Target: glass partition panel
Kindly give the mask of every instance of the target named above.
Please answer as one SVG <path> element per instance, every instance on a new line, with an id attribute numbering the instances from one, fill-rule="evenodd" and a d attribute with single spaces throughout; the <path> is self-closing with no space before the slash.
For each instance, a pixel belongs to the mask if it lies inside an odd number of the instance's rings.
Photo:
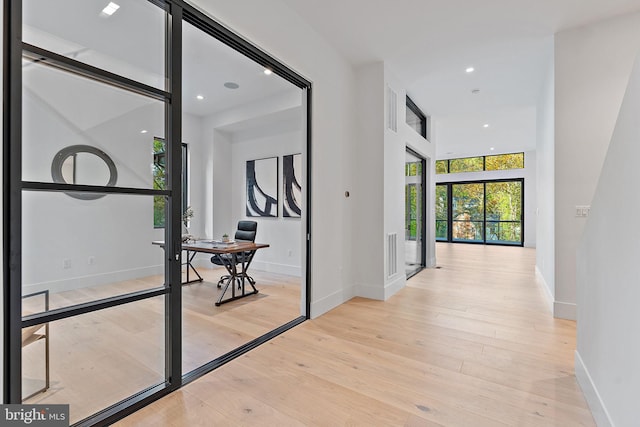
<path id="1" fill-rule="evenodd" d="M 164 296 L 160 296 L 32 327 L 22 329 L 23 399 L 25 404 L 70 404 L 70 424 L 74 423 L 150 387 L 163 383 L 165 375 L 165 339 Z"/>
<path id="2" fill-rule="evenodd" d="M 23 180 L 29 181 L 142 188 L 153 188 L 153 137 L 162 137 L 164 133 L 164 103 L 156 100 L 29 61 L 23 77 Z"/>
<path id="3" fill-rule="evenodd" d="M 45 290 L 49 292 L 49 305 L 51 309 L 63 307 L 162 286 L 164 285 L 164 257 L 162 248 L 151 243 L 155 240 L 164 240 L 163 231 L 153 229 L 153 196 L 107 194 L 96 200 L 81 200 L 60 192 L 43 192 L 23 191 L 22 262 L 23 296 Z M 43 309 L 42 304 L 25 300 L 23 306 L 24 314 L 31 314 Z"/>
<path id="4" fill-rule="evenodd" d="M 480 242 L 484 241 L 484 184 L 452 184 L 452 206 L 453 214 L 452 232 L 454 241 L 476 241 Z"/>
<path id="5" fill-rule="evenodd" d="M 54 0 L 23 0 L 23 40 L 27 43 L 73 59 L 129 78 L 160 89 L 165 89 L 165 41 L 166 11 L 146 0 Z"/>
<path id="6" fill-rule="evenodd" d="M 486 195 L 487 243 L 520 244 L 522 240 L 522 182 L 518 181 L 511 181 L 507 182 L 486 183 Z"/>
<path id="7" fill-rule="evenodd" d="M 303 91 L 288 81 L 188 23 L 184 21 L 182 50 L 183 78 L 182 105 L 183 142 L 189 147 L 189 205 L 193 207 L 193 215 L 188 224 L 188 233 L 206 241 L 221 240 L 225 234 L 233 240 L 241 220 L 256 225 L 255 242 L 270 245 L 258 250 L 249 266 L 243 292 L 237 275 L 233 284 L 228 269 L 212 262 L 212 253 L 183 252 L 183 260 L 193 256 L 189 278 L 183 276 L 182 297 L 182 371 L 185 374 L 301 316 L 301 293 L 304 288 L 304 240 L 306 187 L 305 114 Z M 202 138 L 202 129 L 208 129 L 212 137 Z M 271 212 L 264 203 L 273 200 Z M 236 273 L 243 268 L 238 264 Z"/>

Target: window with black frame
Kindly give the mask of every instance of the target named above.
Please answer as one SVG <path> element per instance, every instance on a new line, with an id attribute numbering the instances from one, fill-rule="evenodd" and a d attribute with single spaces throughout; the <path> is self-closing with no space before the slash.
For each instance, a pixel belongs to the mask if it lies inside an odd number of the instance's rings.
<path id="1" fill-rule="evenodd" d="M 423 137 L 427 139 L 427 117 L 413 101 L 407 95 L 406 100 L 406 123 L 419 134 Z"/>
<path id="2" fill-rule="evenodd" d="M 153 175 L 153 188 L 157 190 L 166 190 L 166 148 L 164 139 L 158 138 L 154 138 L 153 143 L 153 163 L 152 167 Z M 183 214 L 188 209 L 188 177 L 187 164 L 188 160 L 187 153 L 188 148 L 186 143 L 182 143 L 182 172 L 181 176 L 182 182 L 182 197 L 181 204 Z M 165 211 L 166 199 L 161 196 L 155 196 L 153 206 L 154 228 L 163 228 L 165 225 Z"/>
<path id="3" fill-rule="evenodd" d="M 441 241 L 509 245 L 523 245 L 524 217 L 524 178 L 513 180 L 478 181 L 466 182 L 442 183 L 436 185 L 436 240 Z"/>
<path id="4" fill-rule="evenodd" d="M 505 170 L 520 169 L 524 169 L 524 152 L 515 153 L 491 155 L 470 157 L 436 160 L 436 174 L 461 173 L 472 172 Z"/>

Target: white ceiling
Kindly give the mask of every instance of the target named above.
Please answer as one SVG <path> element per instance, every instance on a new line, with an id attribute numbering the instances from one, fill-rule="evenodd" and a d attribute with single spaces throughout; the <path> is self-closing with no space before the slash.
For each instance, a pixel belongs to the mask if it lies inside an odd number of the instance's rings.
<path id="1" fill-rule="evenodd" d="M 492 146 L 498 146 L 507 151 L 535 148 L 535 133 L 532 137 L 529 131 L 535 123 L 535 113 L 531 117 L 530 110 L 536 103 L 552 53 L 553 33 L 640 9 L 640 0 L 367 0 L 283 0 L 354 65 L 383 60 L 391 71 L 405 84 L 412 99 L 436 124 L 437 157 L 441 158 L 460 155 L 483 154 Z M 491 133 L 477 125 L 491 123 Z M 464 71 L 471 65 L 477 70 L 469 75 Z M 471 89 L 481 89 L 477 96 L 471 93 Z"/>
<path id="2" fill-rule="evenodd" d="M 165 89 L 164 60 L 165 11 L 145 0 L 116 0 L 120 7 L 112 16 L 106 17 L 100 13 L 109 0 L 30 0 L 25 2 L 23 38 L 26 42 L 104 69 L 161 89 Z M 264 68 L 186 22 L 183 29 L 183 110 L 187 113 L 203 117 L 292 91 L 300 92 L 298 88 L 275 74 L 265 75 Z M 91 84 L 93 91 L 82 91 L 88 83 L 76 77 L 69 77 L 25 63 L 23 67 L 29 75 L 28 87 L 39 94 L 42 102 L 47 102 L 82 130 L 153 101 L 143 97 L 133 96 L 127 102 L 121 96 L 111 108 L 90 109 L 84 98 L 96 98 L 99 90 L 103 100 L 102 92 L 116 93 L 113 89 Z M 236 82 L 240 88 L 230 90 L 223 85 L 227 82 Z M 205 99 L 197 100 L 196 95 L 202 95 Z M 67 93 L 74 93 L 74 98 L 67 97 Z"/>

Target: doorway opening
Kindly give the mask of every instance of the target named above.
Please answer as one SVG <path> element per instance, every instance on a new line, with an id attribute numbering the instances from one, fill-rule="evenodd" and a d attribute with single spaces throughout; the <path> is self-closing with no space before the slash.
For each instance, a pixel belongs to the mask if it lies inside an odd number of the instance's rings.
<path id="1" fill-rule="evenodd" d="M 426 267 L 426 248 L 424 236 L 426 235 L 425 207 L 426 195 L 426 160 L 411 149 L 407 148 L 405 163 L 405 271 L 408 278 L 414 275 Z"/>

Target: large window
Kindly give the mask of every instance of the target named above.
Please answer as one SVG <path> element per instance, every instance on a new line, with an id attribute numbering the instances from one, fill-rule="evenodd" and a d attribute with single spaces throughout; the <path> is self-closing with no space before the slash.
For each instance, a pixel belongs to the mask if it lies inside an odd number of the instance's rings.
<path id="1" fill-rule="evenodd" d="M 461 173 L 469 172 L 490 171 L 516 169 L 520 169 L 524 168 L 524 153 L 512 153 L 505 154 L 482 156 L 461 158 L 449 159 L 445 159 L 436 161 L 436 174 Z"/>
<path id="2" fill-rule="evenodd" d="M 523 195 L 524 179 L 510 180 L 482 181 L 436 184 L 436 239 L 440 241 L 516 245 L 522 245 L 524 224 L 523 209 L 524 200 Z"/>
<path id="3" fill-rule="evenodd" d="M 166 190 L 166 148 L 165 141 L 160 138 L 154 138 L 153 145 L 153 164 L 152 168 L 153 174 L 153 188 L 156 190 Z M 183 214 L 187 209 L 188 205 L 188 187 L 187 158 L 187 144 L 182 143 L 182 171 L 181 175 L 182 191 L 181 205 Z M 155 196 L 153 206 L 154 228 L 163 228 L 165 225 L 165 212 L 166 198 L 162 196 Z"/>
<path id="4" fill-rule="evenodd" d="M 406 123 L 413 129 L 418 133 L 425 138 L 427 138 L 427 117 L 411 99 L 407 95 L 406 100 Z"/>
<path id="5" fill-rule="evenodd" d="M 441 241 L 446 241 L 448 238 L 448 208 L 449 204 L 448 197 L 448 186 L 444 185 L 436 185 L 436 192 L 435 204 L 436 210 L 436 240 Z"/>

